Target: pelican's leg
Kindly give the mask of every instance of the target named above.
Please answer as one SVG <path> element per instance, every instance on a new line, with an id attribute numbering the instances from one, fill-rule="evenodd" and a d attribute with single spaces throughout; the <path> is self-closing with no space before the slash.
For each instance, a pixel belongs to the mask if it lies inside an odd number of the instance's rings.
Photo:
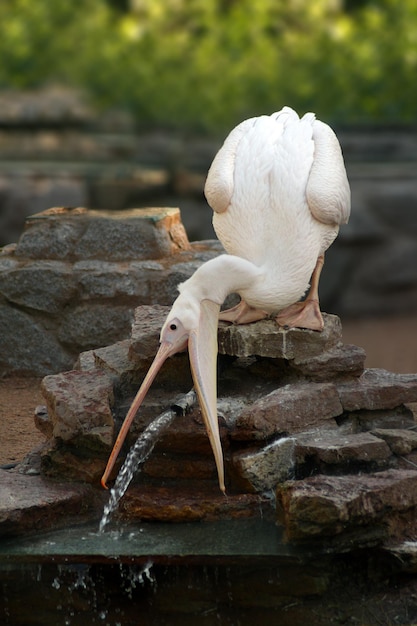
<path id="1" fill-rule="evenodd" d="M 276 318 L 277 323 L 281 326 L 292 328 L 291 327 L 305 328 L 318 331 L 322 331 L 324 326 L 323 318 L 321 313 L 319 304 L 318 287 L 320 276 L 324 262 L 324 255 L 320 255 L 318 259 L 312 275 L 310 290 L 305 300 L 294 304 L 287 307 L 281 311 Z"/>
<path id="2" fill-rule="evenodd" d="M 227 321 L 236 324 L 245 324 L 257 321 L 268 317 L 268 313 L 262 310 L 250 306 L 245 302 L 242 299 L 237 305 L 229 309 L 220 312 L 219 317 L 219 321 Z"/>

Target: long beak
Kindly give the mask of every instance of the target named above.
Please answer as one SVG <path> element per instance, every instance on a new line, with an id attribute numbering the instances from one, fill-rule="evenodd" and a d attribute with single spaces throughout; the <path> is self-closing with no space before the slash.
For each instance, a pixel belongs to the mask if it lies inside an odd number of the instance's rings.
<path id="1" fill-rule="evenodd" d="M 217 353 L 218 349 L 217 338 L 217 332 L 219 309 L 219 305 L 209 300 L 203 300 L 201 303 L 199 328 L 191 331 L 188 344 L 191 370 L 195 388 L 197 393 L 203 417 L 215 459 L 218 474 L 219 486 L 222 492 L 225 493 L 223 456 L 219 432 L 217 412 Z"/>
<path id="2" fill-rule="evenodd" d="M 131 405 L 123 423 L 111 453 L 108 460 L 107 465 L 101 480 L 101 485 L 107 489 L 107 481 L 111 473 L 133 420 L 147 393 L 153 381 L 165 360 L 172 354 L 172 344 L 168 342 L 162 342 L 152 364 L 144 380 Z"/>

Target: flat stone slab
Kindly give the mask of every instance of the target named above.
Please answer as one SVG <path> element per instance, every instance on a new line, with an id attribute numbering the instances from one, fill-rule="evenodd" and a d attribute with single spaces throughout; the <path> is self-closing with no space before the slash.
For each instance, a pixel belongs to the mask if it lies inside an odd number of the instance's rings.
<path id="1" fill-rule="evenodd" d="M 322 332 L 296 328 L 287 330 L 280 328 L 274 320 L 262 320 L 252 324 L 236 325 L 223 322 L 219 323 L 218 339 L 219 353 L 238 357 L 257 356 L 303 361 L 310 357 L 316 356 L 334 347 L 341 342 L 342 330 L 340 319 L 336 315 L 323 314 L 324 328 Z"/>
<path id="2" fill-rule="evenodd" d="M 347 411 L 354 411 L 362 409 L 372 410 L 385 409 L 391 409 L 399 406 L 403 403 L 417 402 L 417 374 L 400 374 L 394 373 L 381 369 L 367 369 L 361 377 L 345 382 L 336 383 L 343 408 Z"/>
<path id="3" fill-rule="evenodd" d="M 101 494 L 87 485 L 63 483 L 46 480 L 40 476 L 26 475 L 0 469 L 1 496 L 0 501 L 0 536 L 23 534 L 29 532 L 42 531 L 67 525 L 70 520 L 80 522 L 85 521 L 95 515 L 102 500 Z"/>
<path id="4" fill-rule="evenodd" d="M 143 209 L 131 209 L 120 211 L 94 211 L 79 207 L 73 209 L 58 207 L 52 208 L 27 218 L 25 230 L 17 245 L 15 253 L 17 257 L 31 258 L 84 260 L 91 258 L 115 261 L 133 259 L 157 259 L 176 252 L 189 249 L 190 245 L 177 208 L 154 207 Z"/>
<path id="5" fill-rule="evenodd" d="M 417 448 L 417 433 L 415 430 L 399 429 L 387 429 L 379 428 L 372 431 L 372 435 L 385 441 L 393 453 L 397 455 L 404 455 L 408 454 L 413 450 Z"/>
<path id="6" fill-rule="evenodd" d="M 410 511 L 415 519 L 417 503 L 417 470 L 396 470 L 392 469 L 376 473 L 339 476 L 329 476 L 319 475 L 298 481 L 291 481 L 278 486 L 277 493 L 280 520 L 284 523 L 288 540 L 293 541 L 305 541 L 352 532 L 358 532 L 357 539 L 360 531 L 366 529 L 374 541 L 382 541 L 392 530 L 394 534 L 396 523 L 400 530 L 401 515 Z"/>
<path id="7" fill-rule="evenodd" d="M 350 378 L 359 376 L 363 373 L 366 356 L 366 352 L 363 348 L 353 345 L 341 344 L 343 345 L 337 345 L 317 355 L 312 356 L 308 358 L 302 358 L 296 357 L 291 364 L 292 368 L 304 376 L 312 380 L 324 382 L 337 377 Z"/>
<path id="8" fill-rule="evenodd" d="M 273 391 L 246 408 L 237 419 L 236 428 L 231 435 L 236 439 L 262 440 L 278 434 L 290 434 L 303 432 L 321 427 L 328 428 L 336 428 L 336 423 L 332 418 L 340 415 L 343 411 L 336 388 L 332 383 L 300 382 L 286 385 Z"/>
<path id="9" fill-rule="evenodd" d="M 297 462 L 305 462 L 307 458 L 316 462 L 322 462 L 329 465 L 342 465 L 351 462 L 369 463 L 388 459 L 391 455 L 391 451 L 389 445 L 381 438 L 365 432 L 351 435 L 346 435 L 329 433 L 303 436 L 297 437 L 296 452 Z"/>
<path id="10" fill-rule="evenodd" d="M 251 517 L 259 514 L 263 500 L 262 496 L 255 494 L 229 494 L 225 497 L 219 490 L 215 482 L 207 486 L 200 482 L 197 487 L 192 488 L 185 486 L 180 489 L 161 486 L 132 486 L 126 493 L 119 505 L 120 517 L 130 519 L 174 522 L 209 521 L 217 519 L 235 519 Z"/>

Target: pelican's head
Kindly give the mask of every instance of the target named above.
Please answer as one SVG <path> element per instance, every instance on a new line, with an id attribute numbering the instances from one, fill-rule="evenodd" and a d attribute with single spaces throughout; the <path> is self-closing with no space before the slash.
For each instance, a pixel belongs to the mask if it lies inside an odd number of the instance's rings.
<path id="1" fill-rule="evenodd" d="M 161 346 L 166 343 L 172 346 L 169 356 L 185 350 L 187 348 L 189 336 L 191 331 L 198 329 L 200 319 L 200 304 L 191 295 L 186 292 L 182 292 L 176 299 L 168 316 L 161 330 L 160 339 Z"/>
<path id="2" fill-rule="evenodd" d="M 223 469 L 223 458 L 218 427 L 217 412 L 216 371 L 217 343 L 217 328 L 219 308 L 219 304 L 207 299 L 200 301 L 196 300 L 189 292 L 183 290 L 176 300 L 162 328 L 160 338 L 160 345 L 153 362 L 127 414 L 107 463 L 106 468 L 101 480 L 101 485 L 107 489 L 107 481 L 116 461 L 131 424 L 149 389 L 156 375 L 167 358 L 188 348 L 192 375 L 209 438 L 215 457 L 219 480 L 220 489 L 225 492 Z"/>

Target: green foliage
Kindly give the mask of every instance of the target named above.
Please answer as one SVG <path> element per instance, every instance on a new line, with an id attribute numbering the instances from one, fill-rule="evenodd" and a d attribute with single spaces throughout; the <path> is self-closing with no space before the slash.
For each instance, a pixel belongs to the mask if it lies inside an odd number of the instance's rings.
<path id="1" fill-rule="evenodd" d="M 352 0 L 344 5 L 342 0 L 178 0 L 130 0 L 129 10 L 123 10 L 128 3 L 98 0 L 0 0 L 0 87 L 31 87 L 50 82 L 60 82 L 86 88 L 97 103 L 103 106 L 124 106 L 133 111 L 140 126 L 154 125 L 223 132 L 245 117 L 273 112 L 288 103 L 301 113 L 312 109 L 321 117 L 332 122 L 414 122 L 417 67 L 417 3 L 413 0 Z"/>

